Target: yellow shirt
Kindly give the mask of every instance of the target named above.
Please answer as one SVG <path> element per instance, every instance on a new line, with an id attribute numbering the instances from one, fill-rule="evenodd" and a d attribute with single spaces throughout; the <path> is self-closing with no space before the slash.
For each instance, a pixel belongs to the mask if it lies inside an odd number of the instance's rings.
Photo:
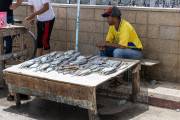
<path id="1" fill-rule="evenodd" d="M 131 24 L 125 20 L 122 19 L 122 20 L 120 24 L 119 30 L 117 32 L 114 25 L 110 26 L 109 29 L 106 39 L 107 42 L 118 44 L 125 47 L 130 48 L 134 48 L 143 49 L 142 43 L 141 42 L 135 30 Z"/>

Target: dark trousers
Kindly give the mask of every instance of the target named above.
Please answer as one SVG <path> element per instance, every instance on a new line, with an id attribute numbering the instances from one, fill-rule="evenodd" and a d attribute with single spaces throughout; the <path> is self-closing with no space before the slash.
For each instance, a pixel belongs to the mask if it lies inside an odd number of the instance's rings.
<path id="1" fill-rule="evenodd" d="M 10 36 L 6 36 L 5 38 L 4 36 L 5 48 L 5 54 L 11 53 L 12 51 L 12 37 Z M 7 23 L 10 24 L 14 24 L 13 16 L 8 16 L 7 19 Z"/>

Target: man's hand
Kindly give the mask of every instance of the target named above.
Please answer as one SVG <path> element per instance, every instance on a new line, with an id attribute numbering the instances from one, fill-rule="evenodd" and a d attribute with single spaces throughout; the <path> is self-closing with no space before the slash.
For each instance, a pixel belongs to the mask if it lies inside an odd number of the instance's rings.
<path id="1" fill-rule="evenodd" d="M 98 47 L 100 51 L 104 51 L 106 48 L 106 42 L 101 42 L 103 43 L 98 43 L 97 42 L 96 47 Z"/>
<path id="2" fill-rule="evenodd" d="M 35 16 L 34 14 L 31 15 L 25 18 L 26 21 L 30 21 L 34 20 Z"/>

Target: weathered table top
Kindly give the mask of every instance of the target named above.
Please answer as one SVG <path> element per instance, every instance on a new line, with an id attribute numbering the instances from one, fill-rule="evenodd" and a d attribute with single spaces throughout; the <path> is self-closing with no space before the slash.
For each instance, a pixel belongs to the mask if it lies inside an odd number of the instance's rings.
<path id="1" fill-rule="evenodd" d="M 21 28 L 26 28 L 24 26 L 12 25 L 10 24 L 4 27 L 0 28 L 0 30 L 7 29 L 11 29 L 14 28 L 12 29 Z"/>
<path id="2" fill-rule="evenodd" d="M 27 29 L 23 26 L 12 25 L 8 25 L 5 27 L 0 28 L 0 36 L 2 37 L 12 35 L 16 35 L 20 33 L 25 32 Z"/>
<path id="3" fill-rule="evenodd" d="M 35 72 L 30 70 L 24 69 L 20 69 L 21 64 L 12 66 L 12 67 L 5 69 L 4 72 L 15 73 L 15 74 L 24 75 L 32 77 L 41 78 L 48 80 L 52 80 L 53 81 L 67 83 L 83 86 L 91 87 L 95 87 L 107 81 L 116 76 L 121 74 L 134 66 L 140 63 L 140 61 L 138 60 L 131 60 L 119 59 L 128 64 L 127 66 L 123 66 L 118 69 L 117 72 L 114 73 L 109 75 L 101 75 L 97 73 L 93 73 L 89 75 L 83 76 L 75 76 L 67 74 L 65 75 L 61 73 L 54 71 L 48 73 L 40 72 Z"/>

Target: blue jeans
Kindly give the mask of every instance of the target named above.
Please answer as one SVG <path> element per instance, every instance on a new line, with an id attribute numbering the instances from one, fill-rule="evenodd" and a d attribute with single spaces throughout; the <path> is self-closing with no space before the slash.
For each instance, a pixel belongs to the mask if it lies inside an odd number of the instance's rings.
<path id="1" fill-rule="evenodd" d="M 123 58 L 128 59 L 142 59 L 143 58 L 143 54 L 142 51 L 135 50 L 131 49 L 127 49 L 113 48 L 109 47 L 104 51 L 100 51 L 100 56 L 109 57 Z"/>
<path id="2" fill-rule="evenodd" d="M 11 53 L 12 51 L 12 37 L 10 36 L 6 36 L 5 38 L 4 36 L 5 48 L 5 54 Z M 8 16 L 7 19 L 7 23 L 10 24 L 14 24 L 13 16 Z"/>

